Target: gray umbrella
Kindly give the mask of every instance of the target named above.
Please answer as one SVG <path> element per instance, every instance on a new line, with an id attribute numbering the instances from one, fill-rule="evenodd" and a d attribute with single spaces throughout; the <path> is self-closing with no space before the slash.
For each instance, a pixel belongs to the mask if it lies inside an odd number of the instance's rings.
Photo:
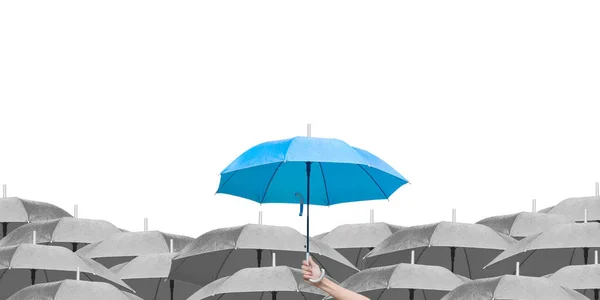
<path id="1" fill-rule="evenodd" d="M 396 299 L 401 300 L 405 299 L 414 300 L 440 299 L 448 292 L 459 286 L 470 279 L 461 278 L 451 272 L 444 267 L 402 263 L 397 265 L 371 268 L 360 272 L 353 275 L 342 283 L 343 287 L 375 300 L 388 300 Z"/>
<path id="2" fill-rule="evenodd" d="M 205 286 L 187 300 L 198 300 L 202 299 L 219 300 L 276 300 L 278 296 L 282 299 L 289 300 L 322 300 L 326 295 L 324 292 L 304 281 L 301 270 L 284 266 L 276 267 L 248 268 L 240 270 L 230 276 L 221 278 Z"/>
<path id="3" fill-rule="evenodd" d="M 589 258 L 589 254 L 600 247 L 600 223 L 576 223 L 556 225 L 541 233 L 523 239 L 517 243 L 510 247 L 495 258 L 486 266 L 499 267 L 514 266 L 517 261 L 520 262 L 521 274 L 531 276 L 541 276 L 555 272 L 564 266 L 580 264 L 587 264 Z"/>
<path id="4" fill-rule="evenodd" d="M 46 244 L 56 246 L 62 246 L 76 251 L 78 247 L 103 240 L 113 235 L 121 232 L 117 227 L 106 221 L 100 220 L 81 219 L 70 217 L 64 217 L 59 219 L 40 221 L 23 225 L 13 231 L 0 241 L 0 246 L 9 246 L 32 242 L 33 233 L 36 232 L 36 244 Z"/>
<path id="5" fill-rule="evenodd" d="M 402 228 L 386 239 L 366 256 L 368 266 L 372 267 L 390 265 L 410 261 L 410 254 L 413 249 L 416 254 L 416 263 L 430 265 L 444 266 L 455 273 L 473 279 L 481 278 L 506 274 L 507 270 L 498 268 L 483 270 L 483 266 L 515 242 L 512 238 L 497 232 L 484 225 L 453 222 L 442 222 L 433 224 Z"/>
<path id="6" fill-rule="evenodd" d="M 319 238 L 320 241 L 333 248 L 339 252 L 361 270 L 366 268 L 363 257 L 375 247 L 388 237 L 403 227 L 380 222 L 376 223 L 348 224 L 339 226 Z"/>
<path id="7" fill-rule="evenodd" d="M 0 222 L 2 225 L 2 238 L 9 232 L 22 225 L 27 223 L 45 220 L 55 219 L 63 217 L 72 217 L 69 213 L 54 205 L 47 203 L 21 199 L 16 197 L 5 198 L 0 199 Z"/>
<path id="8" fill-rule="evenodd" d="M 12 295 L 8 300 L 92 300 L 142 300 L 141 298 L 129 293 L 121 291 L 110 285 L 105 283 L 71 280 L 64 280 L 62 281 L 34 285 L 23 289 Z"/>
<path id="9" fill-rule="evenodd" d="M 545 278 L 509 275 L 497 277 L 480 279 L 465 283 L 444 296 L 441 300 L 539 300 L 588 300 L 586 297 L 570 289 L 562 287 L 555 283 Z"/>
<path id="10" fill-rule="evenodd" d="M 278 264 L 292 267 L 299 266 L 306 257 L 305 250 L 305 236 L 290 227 L 249 224 L 242 226 L 218 229 L 203 234 L 183 250 L 179 254 L 174 260 L 171 271 L 172 278 L 193 283 L 197 285 L 203 286 L 219 278 L 231 275 L 241 269 L 249 267 L 258 267 L 272 264 L 272 253 L 276 252 Z M 313 259 L 326 270 L 326 274 L 330 275 L 337 280 L 342 281 L 358 271 L 350 262 L 339 253 L 330 247 L 317 240 L 311 240 Z"/>
<path id="11" fill-rule="evenodd" d="M 544 213 L 540 213 L 520 212 L 520 213 L 490 217 L 482 220 L 476 223 L 490 227 L 496 231 L 519 240 L 531 235 L 539 233 L 555 225 L 573 223 L 567 217 L 560 215 Z"/>
<path id="12" fill-rule="evenodd" d="M 562 286 L 581 291 L 587 296 L 593 299 L 597 300 L 599 299 L 600 283 L 600 265 L 595 264 L 593 265 L 589 265 L 567 266 L 562 268 L 556 272 L 545 277 L 553 281 Z"/>
<path id="13" fill-rule="evenodd" d="M 116 266 L 111 269 L 116 275 L 136 291 L 136 294 L 146 300 L 152 300 L 171 299 L 184 300 L 200 289 L 200 287 L 187 282 L 171 280 L 168 279 L 173 258 L 178 254 L 174 253 L 160 253 L 158 254 L 149 254 L 139 256 L 130 261 Z"/>
<path id="14" fill-rule="evenodd" d="M 17 246 L 3 247 L 0 248 L 0 299 L 5 299 L 17 291 L 31 284 L 57 281 L 76 278 L 77 269 L 80 271 L 82 280 L 99 281 L 110 283 L 121 289 L 131 290 L 129 286 L 107 269 L 90 259 L 82 258 L 66 248 L 41 245 L 26 244 L 22 244 Z"/>
<path id="15" fill-rule="evenodd" d="M 177 252 L 181 250 L 190 243 L 193 239 L 189 237 L 156 231 L 145 231 L 141 232 L 123 232 L 112 235 L 106 239 L 89 245 L 75 252 L 83 257 L 92 258 L 108 268 L 130 261 L 135 257 L 146 254 L 171 253 L 170 244 L 173 239 L 173 252 Z"/>
<path id="16" fill-rule="evenodd" d="M 554 206 L 541 210 L 540 213 L 548 213 L 562 215 L 573 221 L 580 222 L 584 222 L 585 216 L 583 211 L 587 210 L 587 221 L 600 222 L 600 196 L 592 196 L 590 197 L 577 197 L 565 199 Z"/>

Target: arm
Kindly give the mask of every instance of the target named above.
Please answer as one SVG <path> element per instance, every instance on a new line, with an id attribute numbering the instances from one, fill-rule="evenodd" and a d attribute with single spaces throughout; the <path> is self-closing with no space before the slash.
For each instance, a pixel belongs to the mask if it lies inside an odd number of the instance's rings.
<path id="1" fill-rule="evenodd" d="M 303 261 L 302 272 L 303 270 L 303 278 L 313 285 L 319 288 L 328 294 L 332 297 L 337 300 L 368 300 L 370 299 L 355 292 L 351 291 L 340 286 L 334 282 L 325 277 L 319 282 L 315 283 L 308 281 L 308 279 L 318 279 L 321 274 L 321 270 L 319 266 L 313 261 L 312 257 L 309 257 L 309 262 Z"/>

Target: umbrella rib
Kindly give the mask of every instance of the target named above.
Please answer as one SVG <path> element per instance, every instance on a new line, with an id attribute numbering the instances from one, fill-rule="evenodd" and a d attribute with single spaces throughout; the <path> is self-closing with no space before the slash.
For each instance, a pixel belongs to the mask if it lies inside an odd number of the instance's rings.
<path id="1" fill-rule="evenodd" d="M 468 271 L 469 273 L 469 277 L 472 278 L 472 274 L 470 265 L 468 256 L 467 251 L 467 249 L 463 247 L 464 248 L 462 248 L 465 255 L 467 266 Z"/>
<path id="2" fill-rule="evenodd" d="M 380 293 L 376 299 L 377 300 L 379 300 L 383 295 L 386 291 L 388 289 L 383 289 L 381 293 Z"/>
<path id="3" fill-rule="evenodd" d="M 158 299 L 158 295 L 160 288 L 161 284 L 161 280 L 160 278 L 156 281 L 158 282 L 157 285 L 155 293 L 154 300 L 157 300 Z"/>
<path id="4" fill-rule="evenodd" d="M 324 173 L 323 167 L 321 162 L 319 162 L 319 166 L 321 171 L 322 176 L 324 185 L 325 193 L 328 206 L 331 204 L 329 198 L 328 191 L 327 187 L 326 180 Z"/>
<path id="5" fill-rule="evenodd" d="M 275 176 L 283 162 L 280 162 L 274 171 L 264 191 L 264 193 L 262 197 L 260 202 L 258 203 L 262 204 L 267 194 L 271 184 Z"/>
<path id="6" fill-rule="evenodd" d="M 223 261 L 216 274 L 214 280 L 218 279 L 219 274 L 224 266 L 224 265 L 226 262 L 228 258 L 232 253 L 235 249 L 231 249 Z"/>
<path id="7" fill-rule="evenodd" d="M 237 171 L 234 171 L 232 175 L 225 181 L 221 187 L 221 189 L 225 187 L 225 186 L 231 179 L 231 178 L 235 176 L 239 170 L 235 170 Z"/>
<path id="8" fill-rule="evenodd" d="M 390 199 L 389 198 L 378 183 L 374 179 L 371 175 L 372 174 L 368 173 L 366 169 L 361 165 L 358 166 L 369 176 L 369 178 L 372 180 L 382 193 L 386 199 Z"/>
<path id="9" fill-rule="evenodd" d="M 424 300 L 427 300 L 426 294 L 424 289 L 421 289 L 421 292 L 422 290 Z"/>
<path id="10" fill-rule="evenodd" d="M 572 254 L 570 260 L 569 265 L 571 265 L 573 261 L 574 255 L 577 248 L 573 248 Z"/>
<path id="11" fill-rule="evenodd" d="M 524 259 L 522 263 L 520 263 L 520 266 L 523 266 L 526 262 L 537 250 L 538 249 L 534 250 Z M 515 272 L 512 274 L 516 274 L 516 270 Z"/>

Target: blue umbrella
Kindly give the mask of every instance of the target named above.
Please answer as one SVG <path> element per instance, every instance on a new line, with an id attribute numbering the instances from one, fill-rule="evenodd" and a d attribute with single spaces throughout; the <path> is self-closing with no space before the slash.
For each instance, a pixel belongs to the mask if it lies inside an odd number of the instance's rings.
<path id="1" fill-rule="evenodd" d="M 233 195 L 261 203 L 289 203 L 300 204 L 300 215 L 302 217 L 305 194 L 307 209 L 307 237 L 306 251 L 308 260 L 310 251 L 309 244 L 309 204 L 327 206 L 343 203 L 370 200 L 388 199 L 399 188 L 408 182 L 405 178 L 385 162 L 369 152 L 349 145 L 338 139 L 310 137 L 310 124 L 309 126 L 309 136 L 267 142 L 254 146 L 242 154 L 221 172 L 220 184 L 217 193 Z"/>

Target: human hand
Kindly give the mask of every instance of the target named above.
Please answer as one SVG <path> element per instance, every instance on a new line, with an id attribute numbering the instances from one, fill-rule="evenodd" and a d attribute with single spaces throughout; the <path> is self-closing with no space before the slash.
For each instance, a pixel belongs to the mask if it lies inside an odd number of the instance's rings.
<path id="1" fill-rule="evenodd" d="M 319 285 L 319 282 L 315 283 L 310 281 L 310 279 L 315 280 L 319 279 L 321 276 L 321 269 L 319 265 L 315 263 L 312 257 L 313 256 L 309 256 L 309 261 L 303 260 L 302 271 L 303 275 L 303 279 L 307 281 L 311 284 L 317 286 Z"/>

